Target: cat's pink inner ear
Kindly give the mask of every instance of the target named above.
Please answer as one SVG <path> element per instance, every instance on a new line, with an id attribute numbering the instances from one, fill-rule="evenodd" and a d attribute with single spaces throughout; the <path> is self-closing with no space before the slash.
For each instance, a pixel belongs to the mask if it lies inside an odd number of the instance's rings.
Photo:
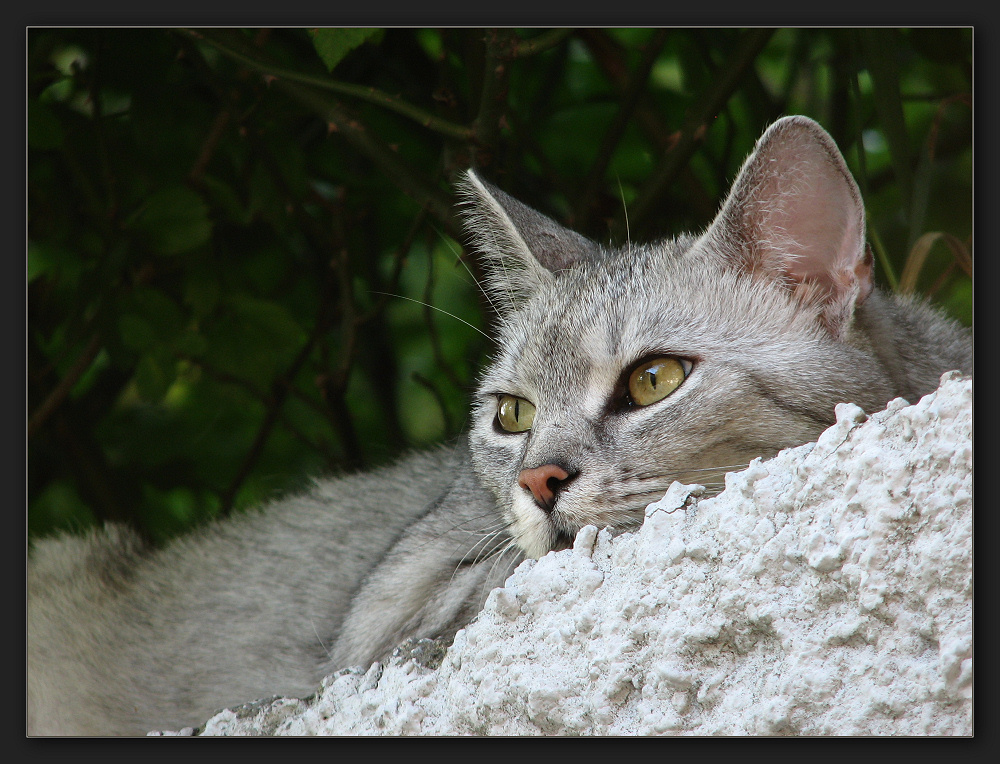
<path id="1" fill-rule="evenodd" d="M 831 137 L 817 124 L 803 117 L 779 119 L 762 137 L 754 153 L 749 157 L 717 222 L 720 236 L 737 241 L 741 267 L 757 275 L 782 280 L 801 301 L 821 305 L 823 322 L 835 337 L 845 332 L 855 306 L 866 298 L 872 289 L 872 262 L 865 240 L 864 210 L 859 191 Z"/>
<path id="2" fill-rule="evenodd" d="M 776 258 L 787 275 L 797 280 L 815 279 L 819 281 L 837 282 L 841 274 L 852 271 L 864 252 L 863 212 L 847 181 L 820 148 L 792 146 L 801 150 L 785 159 L 785 169 L 772 165 L 776 172 L 756 190 L 763 194 L 748 205 L 745 214 L 760 217 L 755 221 L 763 246 L 772 250 L 761 254 L 766 257 Z"/>

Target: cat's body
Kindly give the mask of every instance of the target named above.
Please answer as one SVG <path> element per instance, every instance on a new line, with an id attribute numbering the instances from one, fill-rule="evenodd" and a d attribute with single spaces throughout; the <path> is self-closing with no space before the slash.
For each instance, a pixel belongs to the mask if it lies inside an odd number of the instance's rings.
<path id="1" fill-rule="evenodd" d="M 464 559 L 493 507 L 472 480 L 453 480 L 470 473 L 464 448 L 442 448 L 373 472 L 318 483 L 312 492 L 204 529 L 157 552 L 145 552 L 132 534 L 117 527 L 37 545 L 29 574 L 29 721 L 32 734 L 140 734 L 151 729 L 174 729 L 198 723 L 224 706 L 270 694 L 301 696 L 313 691 L 322 677 L 346 666 L 371 664 L 409 636 L 450 635 L 476 615 L 491 588 L 501 585 L 519 559 L 508 556 L 498 565 L 465 566 Z"/>
<path id="2" fill-rule="evenodd" d="M 205 529 L 158 552 L 143 551 L 128 533 L 115 529 L 39 543 L 29 564 L 28 709 L 30 733 L 132 733 L 197 724 L 219 707 L 270 695 L 308 694 L 326 673 L 386 657 L 404 638 L 449 636 L 475 616 L 491 588 L 500 584 L 522 559 L 567 546 L 583 525 L 631 529 L 674 480 L 720 486 L 726 469 L 813 439 L 834 420 L 834 405 L 849 400 L 873 412 L 898 395 L 913 400 L 935 388 L 942 372 L 955 368 L 972 372 L 969 334 L 924 306 L 873 291 L 860 196 L 829 136 L 808 119 L 779 120 L 762 138 L 715 223 L 701 236 L 609 251 L 559 226 L 469 174 L 464 187 L 471 233 L 489 269 L 488 292 L 501 317 L 497 351 L 478 387 L 469 435 L 456 445 L 409 457 L 380 471 L 318 483 L 313 492 Z"/>

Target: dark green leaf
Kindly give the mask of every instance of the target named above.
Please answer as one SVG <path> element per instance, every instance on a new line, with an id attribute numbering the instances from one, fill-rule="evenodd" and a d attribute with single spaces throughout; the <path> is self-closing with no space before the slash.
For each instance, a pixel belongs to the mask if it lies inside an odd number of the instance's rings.
<path id="1" fill-rule="evenodd" d="M 147 241 L 156 252 L 165 255 L 176 255 L 193 249 L 204 244 L 208 241 L 212 228 L 208 215 L 208 208 L 197 193 L 182 186 L 170 186 L 151 195 L 129 222 L 131 228 L 145 235 Z"/>
<path id="2" fill-rule="evenodd" d="M 326 66 L 328 71 L 332 72 L 337 65 L 349 52 L 374 36 L 382 30 L 375 28 L 322 28 L 312 30 L 313 43 L 316 50 Z"/>
<path id="3" fill-rule="evenodd" d="M 153 346 L 157 341 L 157 334 L 152 324 L 140 315 L 127 313 L 120 316 L 118 321 L 119 333 L 123 343 L 128 347 L 134 350 L 141 351 Z"/>
<path id="4" fill-rule="evenodd" d="M 281 373 L 299 349 L 304 339 L 304 333 L 285 308 L 276 303 L 244 295 L 231 295 L 223 307 L 220 319 L 204 329 L 213 363 L 219 369 L 251 383 L 259 389 L 267 389 L 275 375 Z"/>

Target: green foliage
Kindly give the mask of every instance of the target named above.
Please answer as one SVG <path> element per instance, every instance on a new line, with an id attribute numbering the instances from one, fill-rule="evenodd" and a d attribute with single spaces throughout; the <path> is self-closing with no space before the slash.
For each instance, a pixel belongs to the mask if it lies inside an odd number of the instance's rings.
<path id="1" fill-rule="evenodd" d="M 31 29 L 28 38 L 28 228 L 29 534 L 34 535 L 111 520 L 132 523 L 155 541 L 303 485 L 308 475 L 380 464 L 403 450 L 457 436 L 465 426 L 467 396 L 489 345 L 482 334 L 494 320 L 475 285 L 479 265 L 461 252 L 462 232 L 449 191 L 456 173 L 471 165 L 517 196 L 594 238 L 619 242 L 700 229 L 710 220 L 747 152 L 766 124 L 782 114 L 803 113 L 822 121 L 842 147 L 867 199 L 870 235 L 883 285 L 927 295 L 965 323 L 971 323 L 971 29 L 336 29 L 45 29 Z"/>

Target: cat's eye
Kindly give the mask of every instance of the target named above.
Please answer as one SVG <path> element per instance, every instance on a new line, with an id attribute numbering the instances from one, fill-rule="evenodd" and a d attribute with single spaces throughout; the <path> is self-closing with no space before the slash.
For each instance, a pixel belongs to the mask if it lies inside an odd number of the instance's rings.
<path id="1" fill-rule="evenodd" d="M 501 427 L 508 432 L 523 432 L 531 429 L 535 415 L 535 408 L 533 404 L 523 398 L 506 394 L 499 397 L 497 419 Z"/>
<path id="2" fill-rule="evenodd" d="M 648 406 L 665 398 L 680 386 L 690 368 L 690 363 L 674 357 L 666 356 L 643 361 L 632 370 L 628 380 L 628 391 L 632 402 L 639 406 Z"/>

